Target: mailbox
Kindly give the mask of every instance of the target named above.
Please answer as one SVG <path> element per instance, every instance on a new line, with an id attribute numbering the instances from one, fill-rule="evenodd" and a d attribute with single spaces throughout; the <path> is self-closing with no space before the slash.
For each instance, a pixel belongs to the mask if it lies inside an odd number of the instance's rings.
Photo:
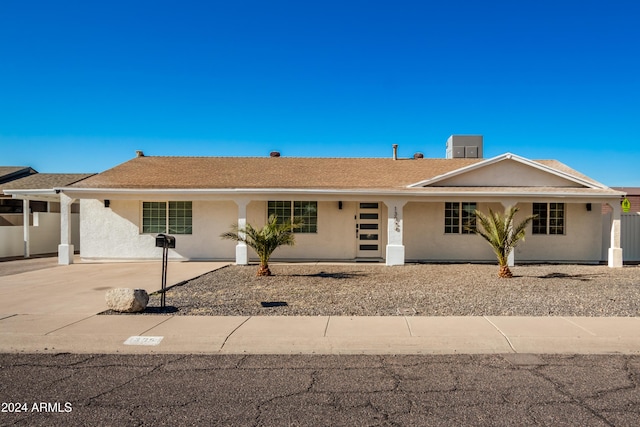
<path id="1" fill-rule="evenodd" d="M 156 242 L 155 246 L 163 248 L 162 269 L 161 307 L 164 308 L 165 306 L 167 275 L 168 253 L 168 248 L 176 248 L 176 240 L 174 236 L 163 234 L 158 234 L 156 237 Z"/>
<path id="2" fill-rule="evenodd" d="M 174 236 L 172 236 L 164 234 L 158 234 L 156 237 L 156 247 L 167 248 L 175 248 L 176 246 L 176 240 Z"/>

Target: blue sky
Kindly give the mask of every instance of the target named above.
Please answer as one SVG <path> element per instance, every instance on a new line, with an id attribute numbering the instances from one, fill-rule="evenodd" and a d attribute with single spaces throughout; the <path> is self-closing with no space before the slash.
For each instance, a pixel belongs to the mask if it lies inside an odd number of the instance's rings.
<path id="1" fill-rule="evenodd" d="M 392 144 L 398 143 L 400 156 L 409 157 L 419 150 L 427 157 L 444 157 L 446 138 L 452 134 L 484 134 L 485 158 L 509 152 L 533 159 L 555 158 L 610 186 L 640 186 L 640 3 L 634 0 L 582 1 L 332 1 L 116 1 L 109 2 L 4 0 L 0 10 L 0 165 L 29 165 L 41 172 L 99 172 L 132 158 L 139 148 L 149 155 L 264 156 L 276 149 L 284 156 L 390 157 Z"/>

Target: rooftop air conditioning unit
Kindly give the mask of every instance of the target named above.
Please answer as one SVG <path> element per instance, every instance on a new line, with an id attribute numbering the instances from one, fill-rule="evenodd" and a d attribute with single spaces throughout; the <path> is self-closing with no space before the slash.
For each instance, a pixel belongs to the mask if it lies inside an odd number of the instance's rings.
<path id="1" fill-rule="evenodd" d="M 483 135 L 452 135 L 447 139 L 446 154 L 446 159 L 459 158 L 483 158 Z"/>

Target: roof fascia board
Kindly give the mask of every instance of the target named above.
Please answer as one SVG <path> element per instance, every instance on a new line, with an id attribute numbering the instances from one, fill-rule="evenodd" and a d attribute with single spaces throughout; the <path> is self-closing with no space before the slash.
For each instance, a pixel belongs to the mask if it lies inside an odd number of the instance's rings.
<path id="1" fill-rule="evenodd" d="M 75 198 L 101 198 L 118 197 L 130 199 L 139 199 L 143 197 L 172 197 L 205 199 L 209 197 L 232 199 L 236 196 L 245 196 L 250 195 L 257 198 L 266 200 L 274 196 L 300 196 L 312 197 L 321 196 L 336 197 L 349 196 L 364 197 L 396 197 L 409 198 L 468 197 L 502 199 L 509 197 L 542 198 L 567 198 L 600 199 L 604 200 L 617 199 L 624 196 L 624 192 L 612 191 L 605 193 L 589 193 L 574 191 L 569 187 L 560 192 L 522 191 L 523 190 L 509 191 L 465 190 L 457 191 L 450 188 L 444 188 L 440 191 L 434 191 L 432 186 L 429 192 L 417 190 L 355 190 L 349 189 L 345 190 L 335 189 L 331 190 L 321 189 L 111 189 L 103 188 L 97 189 L 65 188 L 55 189 Z"/>
<path id="2" fill-rule="evenodd" d="M 5 195 L 10 195 L 16 198 L 16 196 L 36 196 L 40 195 L 47 196 L 54 195 L 59 192 L 54 189 L 8 189 L 3 191 Z"/>
<path id="3" fill-rule="evenodd" d="M 53 189 L 41 190 L 31 190 L 5 190 L 4 193 L 6 195 L 10 195 L 14 199 L 22 200 L 45 201 L 59 201 L 59 195 Z"/>
<path id="4" fill-rule="evenodd" d="M 608 187 L 600 183 L 586 180 L 556 169 L 511 153 L 506 153 L 478 163 L 467 166 L 438 176 L 409 185 L 408 188 L 412 188 L 425 187 L 444 180 L 450 178 L 506 160 L 513 160 L 537 169 L 585 186 L 589 188 L 598 189 L 606 189 Z"/>

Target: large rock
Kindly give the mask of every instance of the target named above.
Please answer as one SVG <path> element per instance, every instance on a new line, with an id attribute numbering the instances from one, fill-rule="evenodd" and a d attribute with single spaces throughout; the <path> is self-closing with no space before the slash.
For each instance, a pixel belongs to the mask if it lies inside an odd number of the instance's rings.
<path id="1" fill-rule="evenodd" d="M 143 311 L 147 306 L 149 299 L 148 293 L 143 289 L 120 288 L 117 288 L 107 291 L 105 298 L 109 309 L 120 312 L 126 312 L 130 313 Z"/>

